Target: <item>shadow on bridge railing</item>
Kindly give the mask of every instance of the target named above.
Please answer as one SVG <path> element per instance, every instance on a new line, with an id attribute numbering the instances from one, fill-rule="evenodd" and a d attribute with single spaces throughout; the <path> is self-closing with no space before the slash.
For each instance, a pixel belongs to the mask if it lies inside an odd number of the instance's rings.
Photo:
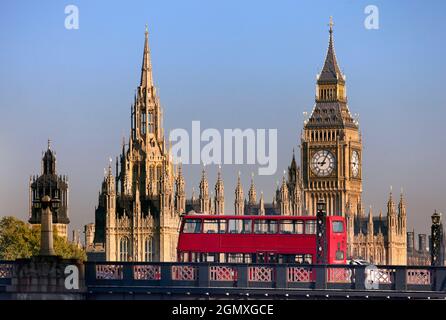
<path id="1" fill-rule="evenodd" d="M 405 291 L 423 291 L 442 292 L 446 291 L 446 267 L 408 266 L 379 266 L 375 268 L 355 265 L 316 265 L 294 264 L 250 264 L 188 263 L 90 262 L 86 262 L 86 287 L 131 287 L 135 289 L 149 287 L 179 287 L 184 286 L 202 288 L 269 288 L 334 289 L 364 290 L 372 288 L 382 290 Z"/>

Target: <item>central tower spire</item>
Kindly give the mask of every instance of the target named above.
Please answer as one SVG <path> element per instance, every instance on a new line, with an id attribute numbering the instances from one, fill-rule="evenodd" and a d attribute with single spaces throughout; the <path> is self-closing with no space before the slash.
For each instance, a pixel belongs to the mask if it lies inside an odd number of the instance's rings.
<path id="1" fill-rule="evenodd" d="M 132 120 L 131 125 L 132 131 L 131 138 L 131 142 L 137 141 L 143 148 L 148 149 L 160 148 L 163 153 L 164 151 L 164 134 L 162 126 L 162 112 L 159 100 L 153 83 L 152 66 L 149 45 L 148 30 L 146 24 L 145 38 L 141 71 L 141 77 L 140 84 L 136 91 L 135 100 L 132 109 Z"/>
<path id="2" fill-rule="evenodd" d="M 146 88 L 150 89 L 153 87 L 152 70 L 151 60 L 148 39 L 148 27 L 146 23 L 145 30 L 145 38 L 144 49 L 142 65 L 141 74 L 141 80 L 140 85 L 142 88 Z"/>

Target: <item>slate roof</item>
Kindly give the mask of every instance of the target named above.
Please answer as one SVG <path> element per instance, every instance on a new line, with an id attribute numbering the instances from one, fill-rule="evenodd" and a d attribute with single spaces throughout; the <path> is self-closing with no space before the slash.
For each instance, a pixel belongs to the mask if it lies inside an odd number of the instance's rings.
<path id="1" fill-rule="evenodd" d="M 344 82 L 344 78 L 337 61 L 335 53 L 333 37 L 333 32 L 330 27 L 329 35 L 330 33 L 329 40 L 329 44 L 325 60 L 324 65 L 318 79 L 318 83 L 324 83 L 328 84 L 331 83 Z"/>
<path id="2" fill-rule="evenodd" d="M 345 102 L 337 101 L 332 102 L 317 102 L 308 121 L 305 126 L 307 127 L 335 127 L 337 126 L 342 128 L 349 127 L 358 128 L 354 121 Z"/>

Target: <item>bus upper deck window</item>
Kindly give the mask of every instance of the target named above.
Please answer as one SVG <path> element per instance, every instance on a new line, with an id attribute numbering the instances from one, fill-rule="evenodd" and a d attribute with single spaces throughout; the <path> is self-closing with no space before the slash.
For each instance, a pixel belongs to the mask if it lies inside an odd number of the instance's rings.
<path id="1" fill-rule="evenodd" d="M 190 219 L 185 221 L 183 229 L 183 233 L 201 233 L 201 224 L 202 224 L 201 220 L 195 219 Z"/>
<path id="2" fill-rule="evenodd" d="M 297 221 L 295 221 L 295 233 L 298 234 L 303 234 L 304 232 L 304 226 L 303 228 L 304 224 L 303 221 L 299 220 Z"/>
<path id="3" fill-rule="evenodd" d="M 226 231 L 227 221 L 225 220 L 219 220 L 218 223 L 219 221 L 218 228 L 218 233 L 226 233 Z"/>
<path id="4" fill-rule="evenodd" d="M 243 228 L 242 233 L 251 233 L 252 231 L 252 220 L 243 220 Z"/>
<path id="5" fill-rule="evenodd" d="M 332 225 L 332 229 L 334 233 L 343 233 L 344 231 L 344 225 L 342 221 L 333 221 Z"/>
<path id="6" fill-rule="evenodd" d="M 273 220 L 269 220 L 271 221 L 268 221 L 268 233 L 272 234 L 277 233 L 278 229 L 278 225 L 277 221 Z"/>
<path id="7" fill-rule="evenodd" d="M 203 233 L 217 233 L 218 229 L 218 220 L 204 220 L 203 229 Z"/>
<path id="8" fill-rule="evenodd" d="M 279 232 L 282 234 L 290 234 L 294 233 L 293 222 L 292 220 L 282 220 L 281 222 L 280 220 L 280 225 Z"/>
<path id="9" fill-rule="evenodd" d="M 259 234 L 267 233 L 266 232 L 266 225 L 264 220 L 254 220 L 254 233 Z"/>
<path id="10" fill-rule="evenodd" d="M 228 233 L 241 233 L 242 231 L 242 225 L 243 221 L 239 219 L 231 219 L 229 220 L 228 229 Z"/>
<path id="11" fill-rule="evenodd" d="M 305 233 L 308 234 L 316 234 L 316 221 L 312 220 L 307 220 L 305 224 Z"/>

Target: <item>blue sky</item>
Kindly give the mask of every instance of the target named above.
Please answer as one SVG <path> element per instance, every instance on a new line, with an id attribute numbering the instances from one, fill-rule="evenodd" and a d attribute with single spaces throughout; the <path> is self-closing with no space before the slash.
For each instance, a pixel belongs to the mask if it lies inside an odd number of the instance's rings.
<path id="1" fill-rule="evenodd" d="M 290 161 L 293 148 L 298 148 L 303 119 L 302 112 L 311 110 L 314 103 L 315 77 L 322 66 L 327 46 L 328 16 L 334 16 L 335 44 L 339 64 L 346 75 L 350 111 L 359 114 L 364 146 L 363 165 L 364 206 L 372 205 L 375 214 L 385 208 L 390 184 L 396 193 L 404 186 L 408 207 L 408 226 L 427 233 L 434 208 L 446 213 L 445 190 L 445 142 L 443 126 L 446 115 L 443 83 L 446 72 L 443 16 L 446 8 L 445 1 L 352 1 L 345 1 L 221 1 L 3 1 L 0 12 L 0 148 L 2 155 L 0 162 L 0 215 L 15 215 L 25 220 L 28 210 L 28 179 L 30 174 L 40 173 L 40 157 L 50 136 L 58 156 L 58 172 L 69 175 L 71 228 L 77 229 L 94 220 L 94 207 L 108 157 L 119 154 L 122 135 L 128 137 L 132 97 L 138 84 L 144 37 L 144 25 L 148 23 L 155 84 L 159 89 L 166 131 L 173 128 L 190 128 L 192 120 L 200 120 L 202 128 L 278 128 L 278 170 L 275 176 L 256 177 L 258 191 L 263 190 L 267 200 L 271 200 L 275 184 Z M 228 212 L 233 209 L 233 197 L 237 171 L 241 171 L 246 193 L 253 167 L 229 165 L 223 167 Z M 364 8 L 370 3 L 379 7 L 380 27 L 377 31 L 364 29 Z M 69 3 L 79 7 L 80 30 L 64 29 L 65 8 Z M 188 192 L 199 183 L 199 165 L 184 167 Z M 211 186 L 215 183 L 216 169 L 212 167 L 208 174 Z"/>

